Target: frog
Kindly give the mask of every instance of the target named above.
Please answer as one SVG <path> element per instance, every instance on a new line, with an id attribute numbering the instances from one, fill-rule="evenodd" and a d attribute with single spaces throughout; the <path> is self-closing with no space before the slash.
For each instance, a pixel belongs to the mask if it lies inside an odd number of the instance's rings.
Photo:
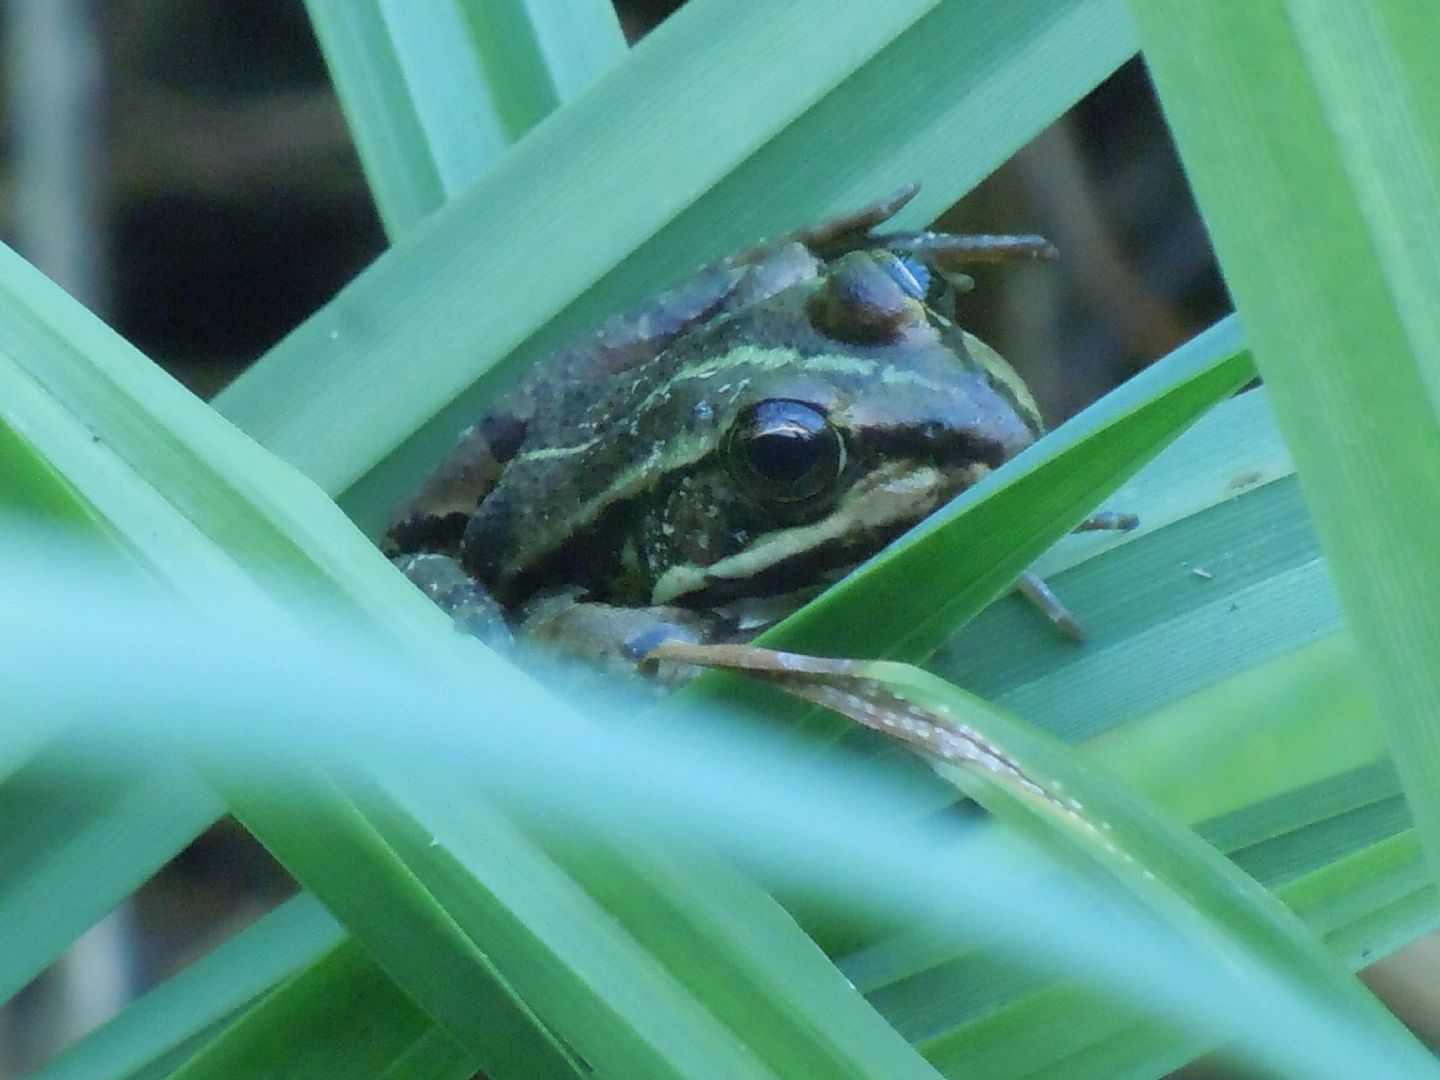
<path id="1" fill-rule="evenodd" d="M 1034 442 L 1045 430 L 1035 401 L 1014 367 L 955 320 L 956 295 L 974 284 L 961 268 L 974 263 L 1053 258 L 1056 250 L 1040 236 L 879 231 L 919 190 L 909 184 L 886 198 L 725 257 L 651 300 L 610 318 L 592 334 L 546 358 L 469 429 L 421 489 L 393 517 L 381 545 L 401 569 L 467 631 L 501 647 L 537 641 L 604 666 L 633 671 L 663 641 L 703 644 L 747 642 Z"/>

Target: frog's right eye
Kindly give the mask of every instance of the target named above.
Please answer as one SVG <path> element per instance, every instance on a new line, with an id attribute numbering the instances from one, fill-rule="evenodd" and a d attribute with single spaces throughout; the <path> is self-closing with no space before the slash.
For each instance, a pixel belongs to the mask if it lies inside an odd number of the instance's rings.
<path id="1" fill-rule="evenodd" d="M 742 492 L 762 501 L 774 503 L 794 503 L 815 497 L 831 488 L 844 471 L 846 455 L 843 438 L 822 412 L 803 402 L 785 399 L 771 399 L 751 405 L 739 415 L 726 438 L 726 457 L 730 472 Z"/>

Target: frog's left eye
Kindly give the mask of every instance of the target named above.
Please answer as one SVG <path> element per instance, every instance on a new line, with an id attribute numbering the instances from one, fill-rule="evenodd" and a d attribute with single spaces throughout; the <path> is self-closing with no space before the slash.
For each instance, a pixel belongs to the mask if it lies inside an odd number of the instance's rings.
<path id="1" fill-rule="evenodd" d="M 970 279 L 964 274 L 947 274 L 932 268 L 914 255 L 886 252 L 891 258 L 884 264 L 888 273 L 910 297 L 921 301 L 931 310 L 953 317 L 954 291 L 968 291 Z"/>
<path id="2" fill-rule="evenodd" d="M 773 398 L 748 407 L 737 419 L 727 436 L 726 453 L 731 473 L 743 491 L 767 502 L 791 503 L 809 499 L 829 489 L 841 475 L 845 464 L 845 441 L 822 412 L 803 402 Z"/>
<path id="3" fill-rule="evenodd" d="M 887 271 L 908 295 L 917 300 L 926 301 L 932 287 L 932 275 L 930 269 L 915 257 L 887 252 L 888 257 L 884 264 Z"/>

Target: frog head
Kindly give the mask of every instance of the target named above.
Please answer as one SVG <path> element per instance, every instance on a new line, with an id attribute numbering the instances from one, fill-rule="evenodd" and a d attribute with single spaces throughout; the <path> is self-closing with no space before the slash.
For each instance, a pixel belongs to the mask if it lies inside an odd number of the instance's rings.
<path id="1" fill-rule="evenodd" d="M 551 586 L 579 587 L 592 598 L 625 607 L 662 604 L 701 609 L 785 606 L 839 576 L 1035 440 L 1041 430 L 1039 415 L 1021 380 L 998 355 L 936 310 L 932 282 L 913 263 L 885 248 L 849 251 L 722 314 L 674 340 L 649 364 L 610 377 L 606 386 L 572 387 L 537 411 L 538 430 L 565 428 L 567 438 L 521 448 L 469 524 L 460 552 L 466 567 L 511 605 Z M 584 412 L 563 426 L 555 421 L 584 400 Z"/>

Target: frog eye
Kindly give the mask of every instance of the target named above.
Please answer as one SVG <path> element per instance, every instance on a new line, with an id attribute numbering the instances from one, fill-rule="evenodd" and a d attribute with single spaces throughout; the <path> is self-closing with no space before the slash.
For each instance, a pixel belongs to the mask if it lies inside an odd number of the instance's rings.
<path id="1" fill-rule="evenodd" d="M 727 436 L 726 454 L 731 473 L 743 491 L 767 502 L 792 503 L 808 499 L 830 488 L 840 476 L 845 466 L 845 447 L 842 437 L 822 412 L 809 405 L 794 400 L 774 399 L 753 404 L 741 413 Z"/>
<path id="2" fill-rule="evenodd" d="M 912 256 L 887 253 L 891 257 L 885 261 L 885 266 L 890 275 L 908 295 L 917 300 L 926 300 L 932 286 L 931 273 L 927 266 Z"/>
<path id="3" fill-rule="evenodd" d="M 953 317 L 954 293 L 968 291 L 973 282 L 964 274 L 949 274 L 933 269 L 915 255 L 896 252 L 885 252 L 890 257 L 883 264 L 889 274 L 910 297 L 922 301 L 929 309 Z"/>

